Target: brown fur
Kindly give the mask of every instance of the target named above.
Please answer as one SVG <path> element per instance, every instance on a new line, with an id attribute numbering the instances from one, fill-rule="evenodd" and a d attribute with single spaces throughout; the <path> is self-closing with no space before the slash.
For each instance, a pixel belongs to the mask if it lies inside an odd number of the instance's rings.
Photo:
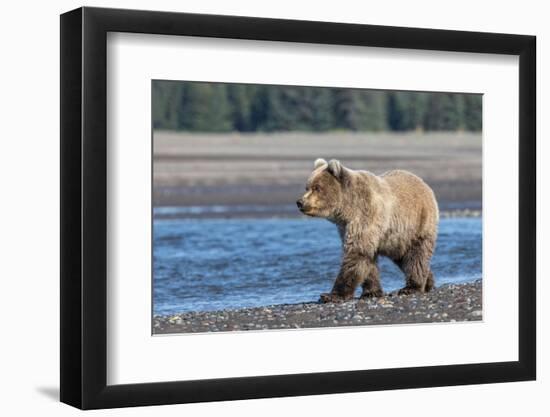
<path id="1" fill-rule="evenodd" d="M 307 181 L 306 192 L 297 203 L 303 213 L 310 216 L 326 218 L 338 227 L 343 247 L 343 255 L 340 270 L 330 293 L 321 295 L 321 301 L 326 302 L 344 301 L 353 298 L 357 286 L 362 285 L 362 297 L 382 296 L 377 259 L 379 255 L 386 256 L 393 260 L 405 274 L 406 286 L 400 290 L 401 294 L 430 291 L 434 285 L 434 277 L 429 265 L 435 246 L 439 216 L 437 203 L 432 190 L 422 179 L 407 171 L 395 170 L 378 176 L 366 171 L 357 171 L 346 168 L 334 159 L 329 162 L 320 159 L 315 162 L 315 169 Z"/>

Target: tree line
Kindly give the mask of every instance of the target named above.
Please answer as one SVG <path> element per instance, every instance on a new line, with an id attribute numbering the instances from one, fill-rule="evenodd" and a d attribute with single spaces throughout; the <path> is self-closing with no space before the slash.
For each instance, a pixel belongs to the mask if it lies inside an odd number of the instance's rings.
<path id="1" fill-rule="evenodd" d="M 165 81 L 154 80 L 152 86 L 153 125 L 155 129 L 213 132 L 249 132 L 350 130 L 355 131 L 401 131 L 418 130 L 435 131 L 439 130 L 454 131 L 458 130 L 479 131 L 482 127 L 482 97 L 477 94 L 384 91 L 343 88 L 305 87 L 197 82 Z"/>

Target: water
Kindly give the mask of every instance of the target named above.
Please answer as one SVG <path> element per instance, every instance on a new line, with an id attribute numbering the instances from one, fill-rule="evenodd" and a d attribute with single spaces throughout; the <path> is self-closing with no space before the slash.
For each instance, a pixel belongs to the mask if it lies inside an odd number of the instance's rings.
<path id="1" fill-rule="evenodd" d="M 323 219 L 215 219 L 155 218 L 154 223 L 154 315 L 190 311 L 202 311 L 314 301 L 318 300 L 319 294 L 330 290 L 338 270 L 341 252 L 339 236 L 334 225 Z M 463 282 L 481 278 L 482 256 L 482 224 L 480 218 L 451 218 L 441 220 L 436 251 L 431 263 L 437 284 Z M 380 265 L 383 290 L 389 291 L 404 287 L 404 278 L 399 269 L 388 259 L 381 258 Z"/>

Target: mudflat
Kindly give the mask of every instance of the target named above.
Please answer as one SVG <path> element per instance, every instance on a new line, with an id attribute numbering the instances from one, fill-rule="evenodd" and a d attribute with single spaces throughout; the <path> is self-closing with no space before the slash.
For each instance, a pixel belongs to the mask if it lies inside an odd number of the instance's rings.
<path id="1" fill-rule="evenodd" d="M 482 133 L 458 132 L 363 133 L 341 132 L 315 133 L 296 132 L 268 134 L 261 133 L 198 134 L 156 130 L 153 134 L 153 206 L 256 205 L 282 206 L 292 204 L 301 193 L 316 158 L 338 159 L 346 166 L 353 169 L 365 169 L 377 174 L 394 169 L 405 169 L 419 175 L 433 188 L 442 210 L 465 209 L 481 210 L 482 190 Z"/>

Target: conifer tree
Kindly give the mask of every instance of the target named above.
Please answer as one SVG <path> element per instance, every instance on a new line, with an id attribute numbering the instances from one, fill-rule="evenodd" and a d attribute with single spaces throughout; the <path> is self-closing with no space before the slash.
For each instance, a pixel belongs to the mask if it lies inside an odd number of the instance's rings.
<path id="1" fill-rule="evenodd" d="M 158 129 L 215 132 L 242 131 L 324 131 L 338 129 L 361 131 L 406 131 L 423 129 L 430 130 L 463 130 L 480 131 L 482 126 L 482 96 L 478 94 L 408 92 L 379 91 L 358 89 L 263 85 L 229 84 L 198 82 L 156 81 L 152 82 L 152 108 L 153 128 Z"/>
<path id="2" fill-rule="evenodd" d="M 482 129 L 482 95 L 478 94 L 465 94 L 464 97 L 464 114 L 465 128 L 470 131 L 478 131 Z"/>

